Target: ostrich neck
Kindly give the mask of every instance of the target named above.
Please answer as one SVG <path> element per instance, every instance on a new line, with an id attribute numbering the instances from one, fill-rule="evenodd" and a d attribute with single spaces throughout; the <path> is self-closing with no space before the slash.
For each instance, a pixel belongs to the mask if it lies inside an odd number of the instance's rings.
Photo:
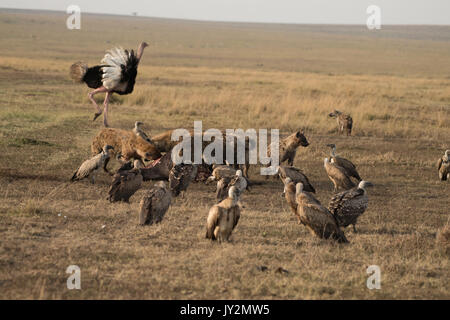
<path id="1" fill-rule="evenodd" d="M 140 62 L 140 60 L 143 54 L 145 48 L 142 44 L 138 47 L 137 54 L 137 58 Z"/>

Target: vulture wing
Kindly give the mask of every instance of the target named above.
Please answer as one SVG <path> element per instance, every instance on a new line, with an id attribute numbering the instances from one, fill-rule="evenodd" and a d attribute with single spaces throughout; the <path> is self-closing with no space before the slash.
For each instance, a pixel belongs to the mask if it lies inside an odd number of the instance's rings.
<path id="1" fill-rule="evenodd" d="M 89 159 L 83 162 L 81 165 L 73 175 L 71 179 L 71 181 L 81 180 L 89 176 L 92 172 L 96 170 L 100 167 L 102 158 L 102 153 L 100 153 Z"/>
<path id="2" fill-rule="evenodd" d="M 285 171 L 285 178 L 288 177 L 295 183 L 301 182 L 303 184 L 304 188 L 305 191 L 315 193 L 315 189 L 309 181 L 307 177 L 301 170 L 297 168 L 292 166 L 288 166 L 281 169 Z"/>
<path id="3" fill-rule="evenodd" d="M 438 171 L 439 171 L 442 165 L 443 161 L 443 160 L 444 159 L 440 158 L 437 163 Z"/>
<path id="4" fill-rule="evenodd" d="M 240 218 L 240 209 L 238 205 L 237 205 L 232 209 L 233 211 L 233 228 L 231 229 L 234 229 L 238 223 Z"/>
<path id="5" fill-rule="evenodd" d="M 140 209 L 139 224 L 148 224 L 159 223 L 163 218 L 170 205 L 171 201 L 170 195 L 167 191 L 162 188 L 158 187 L 154 187 L 148 191 L 148 192 L 141 201 L 140 205 Z"/>
<path id="6" fill-rule="evenodd" d="M 219 201 L 221 201 L 227 197 L 229 186 L 231 179 L 231 178 L 224 177 L 217 182 L 216 195 L 216 199 Z"/>
<path id="7" fill-rule="evenodd" d="M 352 162 L 347 159 L 339 157 L 336 157 L 332 158 L 332 163 L 333 161 L 334 160 L 336 164 L 344 169 L 347 175 L 355 178 L 359 181 L 363 180 L 362 179 L 356 169 L 356 167 Z"/>
<path id="8" fill-rule="evenodd" d="M 222 208 L 221 208 L 215 204 L 209 211 L 207 222 L 206 239 L 216 240 L 214 233 L 214 231 L 218 224 L 222 213 Z"/>
<path id="9" fill-rule="evenodd" d="M 108 200 L 111 202 L 119 201 L 123 201 L 128 202 L 130 197 L 139 189 L 142 183 L 143 179 L 142 175 L 139 170 L 132 170 L 130 171 L 120 172 L 115 174 L 110 189 L 108 193 L 109 195 Z"/>

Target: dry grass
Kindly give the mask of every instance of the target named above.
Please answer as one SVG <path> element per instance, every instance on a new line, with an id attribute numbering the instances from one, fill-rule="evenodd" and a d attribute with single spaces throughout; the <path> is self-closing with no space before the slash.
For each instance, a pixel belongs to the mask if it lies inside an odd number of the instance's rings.
<path id="1" fill-rule="evenodd" d="M 82 31 L 66 31 L 64 14 L 0 11 L 0 147 L 0 221 L 0 298 L 98 298 L 211 299 L 250 298 L 325 299 L 450 298 L 448 281 L 450 277 L 448 256 L 436 244 L 437 230 L 443 228 L 448 218 L 450 184 L 438 181 L 435 164 L 442 151 L 449 147 L 450 114 L 450 27 L 387 27 L 377 33 L 371 33 L 361 27 L 306 26 L 206 23 L 137 18 L 83 15 Z M 315 239 L 296 222 L 280 193 L 283 187 L 279 181 L 261 179 L 252 168 L 252 177 L 263 182 L 242 198 L 246 206 L 231 243 L 220 245 L 204 240 L 204 228 L 208 209 L 214 202 L 213 186 L 195 184 L 189 188 L 186 200 L 177 199 L 160 226 L 142 227 L 137 226 L 138 202 L 149 183 L 131 199 L 131 204 L 110 204 L 105 200 L 110 177 L 100 174 L 97 186 L 86 182 L 71 184 L 67 182 L 73 171 L 90 153 L 90 141 L 101 127 L 101 121 L 90 122 L 94 110 L 87 100 L 87 88 L 72 83 L 68 78 L 68 68 L 72 62 L 82 59 L 91 64 L 98 63 L 105 49 L 116 44 L 134 48 L 142 38 L 150 42 L 140 67 L 135 93 L 119 98 L 112 105 L 110 124 L 120 128 L 132 128 L 134 121 L 141 119 L 152 134 L 179 127 L 192 128 L 193 120 L 203 120 L 204 128 L 278 128 L 285 134 L 304 126 L 310 146 L 299 151 L 294 164 L 305 171 L 318 192 L 317 196 L 325 204 L 331 196 L 332 186 L 324 171 L 321 160 L 327 153 L 326 143 L 336 143 L 341 154 L 355 162 L 362 176 L 376 185 L 370 192 L 370 206 L 358 224 L 360 233 L 346 232 L 350 245 L 340 245 Z M 336 123 L 325 115 L 334 108 L 351 114 L 355 124 L 353 137 L 336 137 Z M 65 269 L 72 264 L 80 266 L 82 274 L 82 290 L 67 290 Z M 368 290 L 366 268 L 373 264 L 380 265 L 382 274 L 381 290 Z M 278 266 L 288 270 L 288 274 L 275 273 Z M 114 26 L 118 20 L 123 26 L 119 33 Z M 262 272 L 256 267 L 266 265 L 269 271 Z"/>
<path id="2" fill-rule="evenodd" d="M 438 231 L 436 239 L 436 244 L 445 254 L 450 255 L 450 226 L 448 222 L 447 223 L 443 228 L 442 228 Z"/>

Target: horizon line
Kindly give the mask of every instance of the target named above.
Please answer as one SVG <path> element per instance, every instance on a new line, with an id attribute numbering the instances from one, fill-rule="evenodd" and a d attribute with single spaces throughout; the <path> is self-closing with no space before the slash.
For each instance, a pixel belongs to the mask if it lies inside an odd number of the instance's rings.
<path id="1" fill-rule="evenodd" d="M 82 12 L 82 14 L 94 15 L 126 17 L 139 18 L 156 19 L 173 20 L 178 20 L 190 22 L 220 23 L 224 23 L 253 24 L 258 24 L 281 25 L 297 25 L 336 26 L 366 26 L 366 24 L 352 23 L 341 23 L 333 22 L 335 23 L 311 22 L 277 22 L 257 21 L 225 20 L 214 20 L 191 18 L 164 17 L 160 16 L 154 16 L 138 15 L 140 14 L 133 15 L 133 11 L 129 14 L 110 13 L 88 12 Z M 32 11 L 56 13 L 61 13 L 67 15 L 66 11 L 57 10 L 49 9 L 28 9 L 22 8 L 4 7 L 0 7 L 0 10 L 5 10 Z M 450 24 L 417 24 L 411 23 L 407 24 L 383 23 L 381 29 L 385 26 L 435 26 L 437 27 L 450 26 Z"/>

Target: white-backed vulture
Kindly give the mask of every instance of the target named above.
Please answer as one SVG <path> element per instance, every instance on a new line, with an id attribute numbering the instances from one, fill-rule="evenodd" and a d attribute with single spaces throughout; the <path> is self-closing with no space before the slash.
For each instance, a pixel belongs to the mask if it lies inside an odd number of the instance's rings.
<path id="1" fill-rule="evenodd" d="M 285 179 L 288 178 L 294 183 L 294 185 L 299 182 L 301 182 L 304 186 L 304 190 L 310 192 L 315 193 L 315 188 L 312 186 L 307 177 L 301 170 L 292 166 L 278 166 L 277 168 L 277 172 L 280 178 L 285 185 Z"/>
<path id="2" fill-rule="evenodd" d="M 336 164 L 344 169 L 346 173 L 349 177 L 353 177 L 359 181 L 363 180 L 362 179 L 356 169 L 356 167 L 352 162 L 347 159 L 340 157 L 336 155 L 336 148 L 335 144 L 328 144 L 327 146 L 331 148 L 330 159 L 331 163 L 336 163 Z"/>
<path id="3" fill-rule="evenodd" d="M 133 128 L 133 132 L 138 136 L 139 136 L 145 140 L 151 143 L 152 143 L 151 139 L 147 136 L 147 134 L 143 131 L 141 127 L 143 124 L 143 122 L 137 121 L 135 123 L 135 127 Z"/>
<path id="4" fill-rule="evenodd" d="M 109 145 L 105 145 L 103 148 L 102 152 L 101 152 L 90 159 L 84 161 L 71 178 L 71 181 L 78 181 L 88 177 L 91 179 L 91 183 L 95 184 L 95 173 L 98 169 L 103 167 L 106 162 L 110 157 L 109 150 L 113 150 L 113 147 Z"/>
<path id="5" fill-rule="evenodd" d="M 228 187 L 232 178 L 233 177 L 223 177 L 217 182 L 216 191 L 216 198 L 217 202 L 219 202 L 226 198 L 229 189 Z"/>
<path id="6" fill-rule="evenodd" d="M 298 223 L 301 223 L 300 217 L 297 211 L 296 192 L 296 187 L 294 182 L 288 177 L 283 181 L 284 183 L 284 189 L 283 193 L 285 198 L 293 213 L 297 218 Z"/>
<path id="7" fill-rule="evenodd" d="M 182 191 L 182 196 L 184 199 L 184 194 L 192 180 L 195 180 L 196 175 L 198 167 L 194 164 L 184 164 L 182 163 L 177 165 L 173 166 L 169 173 L 169 187 L 175 197 L 177 197 Z"/>
<path id="8" fill-rule="evenodd" d="M 219 180 L 217 184 L 216 195 L 217 200 L 220 201 L 223 199 L 224 195 L 226 195 L 229 189 L 233 186 L 235 186 L 240 197 L 245 190 L 249 188 L 249 184 L 248 179 L 244 177 L 242 172 L 241 170 L 237 170 L 235 174 L 235 175 L 230 178 L 226 178 L 226 177 Z"/>
<path id="9" fill-rule="evenodd" d="M 441 157 L 438 161 L 438 169 L 439 179 L 442 181 L 450 180 L 450 150 L 446 150 L 444 156 Z"/>
<path id="10" fill-rule="evenodd" d="M 150 225 L 161 222 L 171 203 L 172 196 L 170 191 L 168 190 L 164 181 L 159 181 L 149 190 L 147 192 L 141 200 L 140 202 L 139 217 L 139 225 Z"/>
<path id="11" fill-rule="evenodd" d="M 234 228 L 235 228 L 240 218 L 240 207 L 238 203 L 239 199 L 239 193 L 236 187 L 234 186 L 229 189 L 228 197 L 219 203 L 211 207 L 207 218 L 206 233 L 206 238 L 208 239 L 221 241 L 228 241 Z"/>
<path id="12" fill-rule="evenodd" d="M 324 158 L 324 167 L 330 180 L 333 182 L 334 186 L 334 192 L 336 192 L 340 189 L 347 190 L 352 188 L 356 186 L 355 185 L 347 175 L 345 169 L 339 166 L 335 163 L 330 163 L 329 159 L 328 158 Z"/>
<path id="13" fill-rule="evenodd" d="M 333 214 L 338 222 L 339 226 L 346 227 L 351 224 L 353 227 L 354 232 L 356 232 L 356 225 L 358 217 L 364 213 L 368 206 L 368 198 L 366 190 L 366 187 L 370 187 L 374 185 L 367 181 L 361 181 L 356 188 L 344 191 L 337 194 L 332 197 L 328 206 L 329 211 Z"/>
<path id="14" fill-rule="evenodd" d="M 141 186 L 143 179 L 140 169 L 131 169 L 133 170 L 123 171 L 117 172 L 113 177 L 112 183 L 108 192 L 108 198 L 107 198 L 110 202 L 123 201 L 128 203 L 130 198 Z"/>
<path id="15" fill-rule="evenodd" d="M 297 211 L 301 222 L 315 235 L 320 238 L 328 239 L 331 238 L 341 243 L 345 243 L 348 242 L 343 232 L 339 227 L 335 217 L 310 193 L 304 192 L 302 183 L 298 183 L 296 186 L 296 193 Z"/>

